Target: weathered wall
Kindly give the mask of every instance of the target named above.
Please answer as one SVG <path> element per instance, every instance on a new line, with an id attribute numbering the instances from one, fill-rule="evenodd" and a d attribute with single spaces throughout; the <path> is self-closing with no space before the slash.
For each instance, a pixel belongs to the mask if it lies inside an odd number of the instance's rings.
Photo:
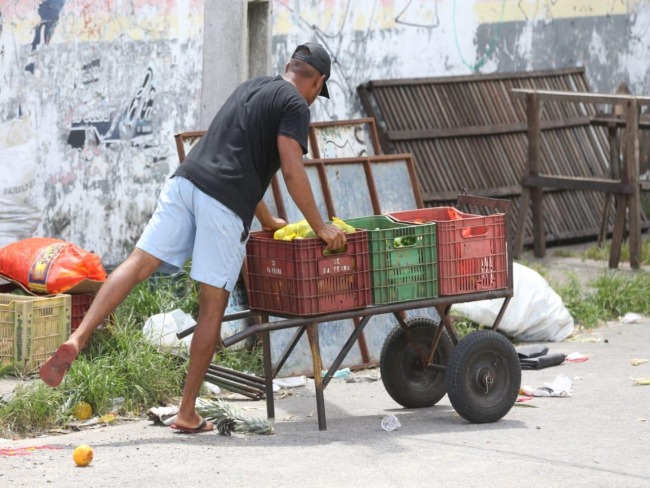
<path id="1" fill-rule="evenodd" d="M 35 234 L 65 238 L 99 254 L 108 266 L 119 263 L 131 249 L 153 209 L 160 184 L 177 163 L 173 133 L 199 128 L 203 51 L 203 11 L 206 0 L 25 0 L 0 2 L 0 244 Z M 335 61 L 329 85 L 333 100 L 315 103 L 313 120 L 347 119 L 362 116 L 356 86 L 371 79 L 418 77 L 585 66 L 593 91 L 612 91 L 619 81 L 627 81 L 635 94 L 650 94 L 650 1 L 526 0 L 273 0 L 272 5 L 273 23 L 273 73 L 281 73 L 295 45 L 311 39 L 324 43 Z"/>
<path id="2" fill-rule="evenodd" d="M 45 235 L 65 239 L 98 253 L 106 265 L 117 264 L 131 249 L 153 209 L 158 189 L 166 176 L 177 163 L 173 133 L 185 127 L 194 127 L 198 119 L 202 50 L 203 2 L 198 0 L 111 0 L 100 2 L 89 0 L 26 0 L 18 2 L 1 2 L 0 60 L 2 67 L 2 88 L 0 94 L 0 121 L 9 133 L 20 124 L 22 140 L 1 136 L 0 159 L 3 180 L 7 181 L 25 166 L 30 169 L 8 193 L 23 209 L 22 224 L 14 236 L 0 234 L 0 239 L 6 242 L 33 235 Z M 14 167 L 17 141 L 24 148 L 34 148 L 20 152 L 23 166 Z"/>
<path id="3" fill-rule="evenodd" d="M 585 66 L 592 91 L 612 92 L 620 81 L 627 81 L 633 93 L 650 95 L 650 0 L 593 1 L 587 0 L 275 0 L 274 5 L 274 28 L 273 51 L 276 62 L 275 69 L 280 71 L 293 46 L 305 39 L 316 40 L 324 44 L 335 59 L 330 91 L 333 101 L 318 101 L 314 110 L 316 119 L 349 118 L 361 115 L 356 89 L 359 84 L 372 79 L 429 77 L 479 73 L 521 71 L 579 66 Z"/>

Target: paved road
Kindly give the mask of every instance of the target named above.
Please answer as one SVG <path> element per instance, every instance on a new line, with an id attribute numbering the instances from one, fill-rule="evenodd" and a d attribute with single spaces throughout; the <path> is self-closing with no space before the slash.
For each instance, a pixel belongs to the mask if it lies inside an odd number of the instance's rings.
<path id="1" fill-rule="evenodd" d="M 650 377 L 650 363 L 632 367 L 631 358 L 650 358 L 650 321 L 633 324 L 612 324 L 581 337 L 582 342 L 549 343 L 550 352 L 579 352 L 590 356 L 585 363 L 569 363 L 538 371 L 523 371 L 523 384 L 538 387 L 564 373 L 573 380 L 573 395 L 569 398 L 536 398 L 522 406 L 516 406 L 499 422 L 481 425 L 467 423 L 456 414 L 446 397 L 433 409 L 403 410 L 386 393 L 381 382 L 348 383 L 340 379 L 332 381 L 325 392 L 328 430 L 321 432 L 317 427 L 315 400 L 311 383 L 276 401 L 275 436 L 221 436 L 215 433 L 190 436 L 177 434 L 143 420 L 72 434 L 0 443 L 0 448 L 49 445 L 57 450 L 37 450 L 25 456 L 0 456 L 0 487 L 24 486 L 99 487 L 125 486 L 330 487 L 348 486 L 397 487 L 430 486 L 461 487 L 575 486 L 604 487 L 650 487 L 650 386 L 633 386 L 632 377 Z M 72 449 L 83 442 L 95 447 L 95 459 L 88 468 L 76 468 L 72 461 Z M 379 425 L 383 415 L 395 413 L 403 426 L 398 431 L 384 432 Z M 264 417 L 265 409 L 263 402 L 239 401 L 250 415 Z"/>

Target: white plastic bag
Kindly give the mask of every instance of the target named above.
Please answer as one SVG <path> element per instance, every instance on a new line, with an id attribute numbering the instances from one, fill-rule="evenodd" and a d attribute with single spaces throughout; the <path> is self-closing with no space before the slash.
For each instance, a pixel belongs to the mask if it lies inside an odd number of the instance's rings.
<path id="1" fill-rule="evenodd" d="M 197 324 L 192 316 L 179 309 L 176 309 L 170 312 L 158 314 L 154 315 L 147 320 L 143 328 L 143 333 L 153 344 L 173 347 L 181 345 L 189 345 L 191 341 L 191 335 L 179 340 L 176 335 L 177 333 Z"/>
<path id="2" fill-rule="evenodd" d="M 514 294 L 498 327 L 500 331 L 518 341 L 525 342 L 550 341 L 561 341 L 572 334 L 574 327 L 574 321 L 559 295 L 555 292 L 541 275 L 532 269 L 517 263 L 513 263 Z M 492 326 L 505 299 L 495 299 L 470 302 L 453 305 L 452 309 L 466 317 L 470 320 L 485 326 Z"/>

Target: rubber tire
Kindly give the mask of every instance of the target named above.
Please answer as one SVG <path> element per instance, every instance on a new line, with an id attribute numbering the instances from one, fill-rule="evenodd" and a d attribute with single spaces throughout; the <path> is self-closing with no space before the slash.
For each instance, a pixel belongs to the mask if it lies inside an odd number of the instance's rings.
<path id="1" fill-rule="evenodd" d="M 446 375 L 446 389 L 451 404 L 460 416 L 472 423 L 489 423 L 497 421 L 504 417 L 514 405 L 519 392 L 521 381 L 521 369 L 518 356 L 513 346 L 503 335 L 491 330 L 481 330 L 472 333 L 460 340 L 449 358 Z M 480 382 L 479 377 L 485 371 L 492 371 L 494 380 L 486 395 L 486 387 Z"/>
<path id="2" fill-rule="evenodd" d="M 445 387 L 444 372 L 431 369 L 424 370 L 413 347 L 409 342 L 407 332 L 398 324 L 388 335 L 383 345 L 380 358 L 380 373 L 385 388 L 388 393 L 397 403 L 407 408 L 421 408 L 433 406 L 444 397 L 446 392 Z M 435 320 L 424 317 L 416 317 L 405 320 L 411 330 L 411 337 L 416 340 L 424 354 L 428 354 L 435 333 L 439 325 Z M 445 366 L 453 348 L 453 344 L 446 330 L 443 330 L 437 349 L 433 357 L 433 363 Z"/>

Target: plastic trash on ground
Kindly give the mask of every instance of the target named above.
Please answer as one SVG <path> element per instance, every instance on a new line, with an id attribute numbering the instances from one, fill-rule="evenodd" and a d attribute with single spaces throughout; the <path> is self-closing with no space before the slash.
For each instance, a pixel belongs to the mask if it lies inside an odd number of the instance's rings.
<path id="1" fill-rule="evenodd" d="M 560 374 L 550 383 L 544 383 L 544 386 L 535 388 L 528 386 L 522 386 L 520 390 L 523 394 L 535 397 L 568 397 L 572 396 L 572 381 L 566 374 Z"/>
<path id="2" fill-rule="evenodd" d="M 285 388 L 301 387 L 306 385 L 306 376 L 296 376 L 298 377 L 277 378 L 273 380 L 274 392 L 277 385 L 278 389 Z"/>
<path id="3" fill-rule="evenodd" d="M 400 428 L 401 424 L 396 416 L 392 415 L 387 415 L 382 419 L 381 424 L 382 429 L 386 431 L 393 431 Z"/>
<path id="4" fill-rule="evenodd" d="M 147 320 L 143 328 L 144 335 L 154 344 L 172 347 L 184 345 L 189 347 L 191 340 L 191 335 L 180 340 L 176 336 L 177 333 L 197 324 L 192 316 L 179 309 L 176 309 L 170 312 L 158 314 L 154 315 Z"/>
<path id="5" fill-rule="evenodd" d="M 513 263 L 513 289 L 514 295 L 509 304 L 499 325 L 499 330 L 515 340 L 523 342 L 554 341 L 562 341 L 574 332 L 574 320 L 560 297 L 540 274 L 530 268 L 517 263 Z M 495 299 L 462 303 L 453 305 L 452 310 L 466 317 L 470 320 L 485 326 L 492 326 L 505 299 Z"/>
<path id="6" fill-rule="evenodd" d="M 628 312 L 622 317 L 621 321 L 626 324 L 635 323 L 636 323 L 640 322 L 643 318 L 644 317 L 640 314 L 632 312 Z"/>

